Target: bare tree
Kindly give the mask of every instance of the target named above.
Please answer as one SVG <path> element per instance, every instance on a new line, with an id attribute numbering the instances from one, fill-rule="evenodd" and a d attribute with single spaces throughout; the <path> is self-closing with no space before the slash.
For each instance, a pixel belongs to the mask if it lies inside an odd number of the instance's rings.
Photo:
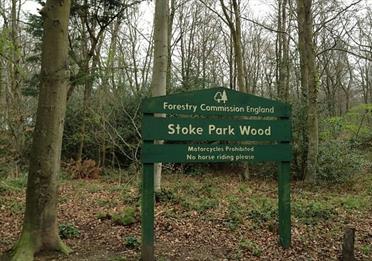
<path id="1" fill-rule="evenodd" d="M 64 120 L 66 105 L 67 90 L 69 81 L 68 58 L 68 26 L 70 6 L 70 0 L 48 0 L 41 12 L 44 20 L 44 32 L 42 48 L 42 61 L 40 90 L 36 124 L 33 140 L 26 196 L 26 208 L 21 236 L 17 243 L 11 260 L 18 261 L 23 261 L 33 260 L 34 253 L 44 250 L 57 250 L 68 254 L 69 248 L 60 240 L 57 221 L 57 175 L 59 171 Z"/>
<path id="2" fill-rule="evenodd" d="M 152 78 L 151 85 L 152 96 L 158 96 L 165 95 L 166 91 L 166 83 L 168 56 L 168 28 L 169 6 L 169 2 L 162 0 L 156 0 L 155 5 L 154 30 L 154 58 Z M 162 163 L 156 163 L 154 167 L 154 173 L 155 177 L 154 182 L 154 186 L 155 192 L 159 192 L 161 189 L 161 179 Z M 162 117 L 165 115 L 156 115 Z M 160 143 L 163 141 L 156 141 Z"/>
<path id="3" fill-rule="evenodd" d="M 6 123 L 8 130 L 12 139 L 12 150 L 14 153 L 14 170 L 13 172 L 15 176 L 19 175 L 22 156 L 25 144 L 25 114 L 23 108 L 23 98 L 21 90 L 23 86 L 24 78 L 22 72 L 24 64 L 22 52 L 20 19 L 21 1 L 17 0 L 10 0 L 10 12 L 8 17 L 4 9 L 2 13 L 4 21 L 3 33 L 7 40 L 5 40 L 0 45 L 3 45 L 3 57 L 5 58 L 4 65 L 6 69 L 3 77 L 7 79 L 4 85 L 5 108 L 4 108 Z"/>
<path id="4" fill-rule="evenodd" d="M 225 19 L 225 23 L 228 25 L 231 32 L 231 36 L 233 40 L 235 63 L 236 61 L 238 87 L 240 91 L 245 92 L 249 92 L 248 87 L 249 86 L 245 86 L 244 76 L 243 55 L 241 40 L 241 26 L 240 7 L 240 3 L 236 0 L 232 0 L 230 9 L 226 6 L 223 0 L 220 0 L 220 2 Z M 230 12 L 231 9 L 234 12 Z"/>
<path id="5" fill-rule="evenodd" d="M 277 46 L 277 51 L 278 81 L 277 85 L 278 91 L 278 98 L 284 101 L 288 101 L 289 95 L 289 74 L 290 70 L 289 65 L 289 39 L 288 34 L 290 34 L 289 29 L 288 22 L 289 24 L 287 12 L 288 4 L 288 0 L 278 0 L 278 23 Z"/>
<path id="6" fill-rule="evenodd" d="M 307 126 L 306 124 L 308 142 L 307 153 L 307 161 L 305 179 L 310 182 L 315 182 L 318 152 L 318 103 L 318 74 L 316 64 L 316 59 L 315 46 L 313 32 L 313 20 L 312 7 L 313 3 L 312 0 L 297 0 L 297 9 L 298 29 L 299 41 L 298 45 L 300 57 L 301 71 L 301 85 L 303 90 L 304 102 L 306 106 Z"/>

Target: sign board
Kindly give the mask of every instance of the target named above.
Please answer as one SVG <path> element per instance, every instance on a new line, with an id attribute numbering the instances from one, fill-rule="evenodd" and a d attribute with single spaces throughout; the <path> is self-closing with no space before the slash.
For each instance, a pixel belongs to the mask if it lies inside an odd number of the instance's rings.
<path id="1" fill-rule="evenodd" d="M 290 245 L 291 230 L 290 219 L 290 160 L 292 159 L 291 138 L 290 106 L 284 103 L 224 88 L 214 88 L 144 99 L 142 106 L 143 115 L 142 132 L 143 145 L 142 150 L 142 161 L 144 165 L 142 199 L 142 259 L 146 261 L 154 259 L 154 163 L 213 162 L 240 162 L 275 161 L 279 162 L 278 185 L 279 231 L 279 243 L 287 249 Z M 154 140 L 163 140 L 163 144 L 155 144 Z"/>

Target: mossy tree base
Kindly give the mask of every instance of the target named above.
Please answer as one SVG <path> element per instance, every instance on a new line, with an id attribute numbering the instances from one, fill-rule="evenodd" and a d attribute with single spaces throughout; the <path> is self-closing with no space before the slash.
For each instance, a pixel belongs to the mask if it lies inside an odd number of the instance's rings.
<path id="1" fill-rule="evenodd" d="M 19 240 L 16 245 L 13 251 L 10 252 L 7 256 L 7 260 L 14 261 L 30 261 L 34 260 L 34 256 L 35 254 L 45 250 L 52 251 L 57 251 L 62 253 L 66 255 L 70 254 L 73 251 L 59 238 L 55 241 L 57 242 L 55 246 L 44 247 L 39 243 L 40 241 L 27 235 L 24 233 Z"/>

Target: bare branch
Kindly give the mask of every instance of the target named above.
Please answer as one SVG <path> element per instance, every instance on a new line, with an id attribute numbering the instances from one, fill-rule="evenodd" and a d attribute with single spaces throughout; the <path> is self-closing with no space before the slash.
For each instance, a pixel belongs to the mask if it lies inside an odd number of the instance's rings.
<path id="1" fill-rule="evenodd" d="M 339 48 L 335 46 L 333 46 L 333 47 L 325 49 L 320 52 L 317 53 L 317 56 L 321 55 L 326 52 L 331 51 L 339 51 L 344 52 L 364 60 L 372 61 L 372 57 L 365 56 L 357 53 L 353 51 L 341 48 Z M 372 52 L 370 52 L 371 53 L 372 55 Z"/>
<path id="2" fill-rule="evenodd" d="M 275 29 L 270 27 L 266 25 L 249 18 L 245 17 L 241 17 L 242 19 L 252 23 L 261 27 L 271 32 L 277 33 L 280 34 L 286 34 L 293 42 L 297 42 L 296 41 L 288 32 Z"/>
<path id="3" fill-rule="evenodd" d="M 345 12 L 352 7 L 360 3 L 363 0 L 359 0 L 355 2 L 354 2 L 337 12 L 334 16 L 323 22 L 322 22 L 321 26 L 314 31 L 314 35 L 315 35 L 330 22 L 334 20 L 338 17 L 343 13 Z"/>
<path id="4" fill-rule="evenodd" d="M 229 25 L 228 21 L 215 10 L 213 9 L 206 3 L 202 0 L 199 0 L 199 2 L 201 2 L 205 7 L 216 15 L 227 25 Z"/>

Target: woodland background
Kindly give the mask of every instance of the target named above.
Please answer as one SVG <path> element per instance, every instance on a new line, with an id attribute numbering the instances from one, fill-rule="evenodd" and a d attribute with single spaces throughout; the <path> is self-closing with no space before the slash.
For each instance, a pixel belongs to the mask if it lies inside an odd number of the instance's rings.
<path id="1" fill-rule="evenodd" d="M 248 2 L 242 1 L 239 5 L 242 68 L 243 72 L 242 86 L 253 94 L 279 100 L 281 90 L 288 94 L 282 95 L 293 107 L 293 121 L 295 157 L 293 167 L 297 178 L 304 178 L 308 144 L 307 111 L 319 110 L 320 151 L 323 156 L 337 153 L 337 159 L 340 164 L 357 155 L 352 151 L 357 147 L 369 147 L 371 138 L 370 121 L 370 105 L 372 97 L 371 30 L 372 16 L 369 1 L 317 1 L 311 7 L 314 35 L 312 40 L 315 56 L 316 89 L 318 93 L 317 107 L 307 102 L 308 91 L 301 84 L 297 15 L 294 1 L 278 1 L 265 4 L 270 8 L 265 16 L 254 14 Z M 148 17 L 151 6 L 144 1 L 75 1 L 72 6 L 69 30 L 71 84 L 69 88 L 62 156 L 65 161 L 71 160 L 92 159 L 101 167 L 115 167 L 125 168 L 139 163 L 140 143 L 140 117 L 139 108 L 141 99 L 149 93 L 153 58 L 152 21 Z M 42 30 L 41 16 L 22 12 L 22 1 L 13 0 L 1 2 L 0 73 L 1 176 L 19 175 L 27 162 L 35 118 L 40 65 L 40 45 Z M 218 1 L 182 1 L 172 0 L 170 5 L 169 30 L 169 63 L 167 71 L 167 93 L 171 93 L 220 86 L 238 89 L 237 57 L 234 53 L 233 36 L 237 30 L 231 30 Z M 233 23 L 238 16 L 234 16 L 234 10 L 225 6 Z M 335 169 L 343 166 L 335 163 Z"/>
<path id="2" fill-rule="evenodd" d="M 299 203 L 296 216 L 301 222 L 313 225 L 307 218 L 314 217 L 330 221 L 335 214 L 330 210 L 336 205 L 342 209 L 345 223 L 360 217 L 360 225 L 365 232 L 358 247 L 359 258 L 369 258 L 372 252 L 369 214 L 372 209 L 365 199 L 371 199 L 372 119 L 372 2 L 368 0 L 344 1 L 303 1 L 299 0 L 255 1 L 169 0 L 166 84 L 158 87 L 168 94 L 221 86 L 291 103 L 293 113 L 293 148 L 292 177 L 295 182 L 307 181 L 299 187 L 312 191 Z M 62 188 L 67 194 L 72 191 L 79 192 L 79 183 L 69 183 L 73 179 L 94 179 L 99 177 L 110 182 L 128 185 L 120 192 L 125 194 L 128 206 L 136 205 L 137 195 L 131 188 L 137 186 L 140 171 L 141 133 L 141 100 L 153 93 L 154 31 L 151 14 L 154 7 L 151 1 L 133 0 L 118 1 L 72 0 L 69 22 L 69 81 L 62 149 L 62 178 L 70 180 Z M 43 19 L 40 15 L 26 12 L 21 0 L 0 1 L 0 192 L 7 196 L 0 203 L 6 214 L 3 218 L 4 231 L 19 231 L 19 222 L 12 226 L 10 217 L 20 219 L 24 202 L 21 196 L 27 176 L 40 82 L 41 48 Z M 169 214 L 169 209 L 159 210 L 173 218 L 187 209 L 191 218 L 206 211 L 218 209 L 219 204 L 212 200 L 227 200 L 230 226 L 244 226 L 243 220 L 256 219 L 266 224 L 276 213 L 272 212 L 274 195 L 261 191 L 263 182 L 270 184 L 275 178 L 275 166 L 271 164 L 250 165 L 249 175 L 242 175 L 248 185 L 265 194 L 264 199 L 240 204 L 240 192 L 248 189 L 239 183 L 239 174 L 243 173 L 245 166 L 237 164 L 222 164 L 217 167 L 222 177 L 213 184 L 204 179 L 202 173 L 216 172 L 216 166 L 205 164 L 173 164 L 162 166 L 165 173 L 197 176 L 205 186 L 192 185 L 206 201 L 191 200 L 190 196 L 179 194 L 178 187 L 158 191 L 159 200 L 180 206 L 182 211 Z M 220 183 L 230 179 L 230 173 L 235 173 L 238 180 L 232 181 L 230 189 L 239 194 L 236 199 L 226 195 L 218 197 L 214 190 L 223 191 Z M 260 244 L 239 240 L 239 248 L 253 256 L 265 253 Z M 102 194 L 106 204 L 102 213 L 89 213 L 100 220 L 113 220 L 112 206 Z M 10 246 L 16 237 L 12 232 L 2 243 L 3 250 Z M 78 225 L 66 225 L 59 230 L 74 234 Z M 308 201 L 312 193 L 319 193 L 320 205 Z M 86 187 L 84 193 L 98 193 L 100 183 L 96 188 Z M 240 212 L 247 207 L 257 207 L 262 212 Z M 126 236 L 125 243 L 136 245 L 136 237 Z M 74 208 L 72 203 L 66 198 L 64 209 Z M 356 193 L 356 203 L 347 195 Z M 336 255 L 332 245 L 329 256 Z M 306 235 L 299 224 L 299 234 Z M 165 226 L 166 232 L 169 221 L 163 219 Z M 220 219 L 219 213 L 215 213 L 215 221 Z M 255 7 L 264 10 L 257 14 Z M 72 218 L 67 214 L 61 220 Z M 304 249 L 312 244 L 306 241 Z M 135 207 L 129 211 L 136 215 Z M 238 204 L 239 209 L 229 209 Z M 43 1 L 36 1 L 43 7 Z"/>

